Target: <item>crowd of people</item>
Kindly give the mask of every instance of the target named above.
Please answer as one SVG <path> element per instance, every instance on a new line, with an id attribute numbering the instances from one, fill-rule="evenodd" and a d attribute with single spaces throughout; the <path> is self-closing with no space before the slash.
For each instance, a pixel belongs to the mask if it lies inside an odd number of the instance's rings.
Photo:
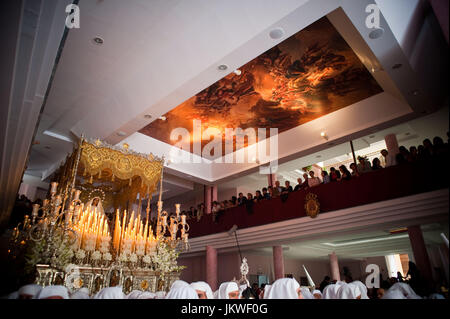
<path id="1" fill-rule="evenodd" d="M 369 289 L 360 281 L 329 281 L 318 289 L 301 286 L 295 278 L 282 278 L 275 281 L 271 284 L 264 284 L 259 287 L 257 283 L 251 286 L 241 285 L 234 281 L 222 283 L 214 293 L 209 284 L 203 281 L 199 281 L 190 283 L 180 280 L 175 281 L 171 286 L 169 292 L 161 291 L 154 293 L 146 291 L 133 290 L 128 295 L 124 294 L 120 286 L 104 288 L 90 296 L 88 288 L 82 288 L 70 293 L 66 287 L 58 285 L 42 287 L 35 284 L 26 285 L 5 297 L 9 299 L 448 299 L 448 290 L 431 294 L 425 297 L 419 296 L 410 285 L 404 282 L 394 282 L 388 289 L 380 288 Z"/>
<path id="2" fill-rule="evenodd" d="M 385 149 L 381 150 L 380 157 L 376 157 L 370 162 L 366 157 L 358 156 L 358 164 L 352 163 L 348 166 L 341 164 L 338 168 L 332 167 L 328 171 L 322 170 L 319 178 L 313 170 L 303 174 L 303 179 L 298 177 L 297 184 L 293 187 L 289 181 L 285 181 L 284 186 L 280 185 L 280 181 L 275 181 L 275 185 L 270 185 L 252 193 L 243 194 L 242 192 L 228 200 L 222 201 L 213 201 L 211 211 L 214 221 L 218 221 L 218 219 L 227 209 L 238 206 L 245 206 L 250 214 L 253 212 L 253 204 L 261 201 L 270 200 L 271 198 L 280 197 L 283 201 L 287 199 L 289 193 L 315 187 L 324 184 L 336 182 L 347 181 L 366 173 L 379 170 L 388 167 L 412 162 L 425 161 L 448 156 L 448 143 L 444 143 L 443 139 L 435 136 L 432 143 L 429 139 L 425 139 L 422 145 L 417 146 L 412 146 L 408 149 L 400 145 L 398 154 L 391 154 Z M 189 211 L 183 211 L 182 214 L 186 214 L 189 219 L 193 219 L 200 220 L 205 212 L 205 206 L 202 202 L 197 208 L 191 207 Z"/>

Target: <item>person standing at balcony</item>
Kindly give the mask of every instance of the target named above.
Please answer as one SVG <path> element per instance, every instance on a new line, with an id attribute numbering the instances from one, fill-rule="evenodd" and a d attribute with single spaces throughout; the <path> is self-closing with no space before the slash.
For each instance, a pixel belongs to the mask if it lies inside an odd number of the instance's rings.
<path id="1" fill-rule="evenodd" d="M 319 178 L 314 176 L 314 171 L 311 170 L 309 173 L 310 177 L 308 180 L 308 185 L 309 187 L 313 187 L 321 184 L 321 182 Z"/>
<path id="2" fill-rule="evenodd" d="M 423 145 L 425 149 L 426 154 L 427 152 L 426 156 L 429 158 L 433 157 L 435 155 L 434 153 L 434 149 L 432 144 L 430 140 L 428 138 L 423 141 Z"/>
<path id="3" fill-rule="evenodd" d="M 308 178 L 309 180 L 308 174 L 306 173 L 303 174 L 304 181 L 302 185 L 302 189 L 303 188 L 305 189 L 309 187 Z"/>
<path id="4" fill-rule="evenodd" d="M 359 176 L 357 167 L 355 163 L 351 163 L 350 165 L 350 169 L 353 171 L 351 173 L 352 177 Z"/>
<path id="5" fill-rule="evenodd" d="M 264 199 L 264 198 L 261 193 L 261 191 L 257 190 L 255 196 L 255 201 L 259 201 L 258 202 Z M 267 190 L 266 191 L 267 193 Z"/>
<path id="6" fill-rule="evenodd" d="M 294 191 L 297 191 L 301 189 L 303 184 L 303 182 L 301 178 L 298 178 L 297 180 L 298 184 L 294 187 Z"/>
<path id="7" fill-rule="evenodd" d="M 339 168 L 339 169 L 341 173 L 342 174 L 340 179 L 337 180 L 339 181 L 346 180 L 350 180 L 351 178 L 351 174 L 348 170 L 345 165 L 341 165 Z"/>
<path id="8" fill-rule="evenodd" d="M 243 205 L 247 202 L 247 198 L 244 196 L 243 195 L 242 191 L 238 196 L 239 196 L 238 199 L 238 204 L 239 206 Z"/>
<path id="9" fill-rule="evenodd" d="M 330 182 L 335 182 L 340 180 L 341 176 L 340 172 L 333 167 L 331 167 L 330 170 Z"/>
<path id="10" fill-rule="evenodd" d="M 276 197 L 280 196 L 280 195 L 282 191 L 282 187 L 281 189 L 280 183 L 281 182 L 277 181 L 276 180 L 275 185 L 272 190 L 272 197 Z"/>
<path id="11" fill-rule="evenodd" d="M 373 171 L 376 170 L 382 169 L 381 163 L 379 159 L 377 157 L 373 159 L 372 164 L 372 169 Z"/>
<path id="12" fill-rule="evenodd" d="M 365 157 L 359 156 L 358 159 L 359 163 L 357 166 L 357 173 L 359 174 L 361 174 L 372 171 L 370 163 Z"/>
<path id="13" fill-rule="evenodd" d="M 291 186 L 289 181 L 285 181 L 285 186 L 284 191 L 290 192 L 294 191 L 293 190 L 292 186 Z"/>
<path id="14" fill-rule="evenodd" d="M 323 170 L 321 173 L 322 176 L 323 184 L 328 184 L 330 181 L 330 176 L 329 176 L 327 171 Z"/>
<path id="15" fill-rule="evenodd" d="M 396 161 L 395 156 L 394 154 L 390 154 L 386 149 L 384 149 L 380 152 L 384 159 L 385 165 L 385 167 L 388 167 L 396 165 Z"/>
<path id="16" fill-rule="evenodd" d="M 418 151 L 416 147 L 417 146 L 411 146 L 409 149 L 409 151 L 412 161 L 417 161 L 418 159 Z"/>
<path id="17" fill-rule="evenodd" d="M 264 199 L 270 199 L 270 195 L 267 188 L 265 186 L 262 190 L 263 194 L 262 195 Z"/>
<path id="18" fill-rule="evenodd" d="M 399 149 L 399 154 L 396 155 L 396 158 L 397 164 L 402 164 L 407 163 L 412 161 L 411 157 L 408 150 L 403 146 L 400 146 Z"/>
<path id="19" fill-rule="evenodd" d="M 269 199 L 273 197 L 273 187 L 272 186 L 268 186 Z"/>

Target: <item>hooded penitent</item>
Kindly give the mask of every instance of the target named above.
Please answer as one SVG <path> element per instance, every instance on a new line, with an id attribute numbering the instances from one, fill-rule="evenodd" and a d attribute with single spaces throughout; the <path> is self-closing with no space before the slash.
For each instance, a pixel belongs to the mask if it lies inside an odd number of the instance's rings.
<path id="1" fill-rule="evenodd" d="M 283 278 L 277 280 L 272 284 L 270 289 L 267 294 L 267 297 L 265 294 L 265 299 L 298 299 L 299 297 L 297 291 L 300 287 L 299 283 L 293 278 Z"/>
<path id="2" fill-rule="evenodd" d="M 176 287 L 171 289 L 166 296 L 165 299 L 199 299 L 196 291 L 188 285 L 189 286 Z"/>
<path id="3" fill-rule="evenodd" d="M 193 288 L 193 289 L 198 290 L 205 292 L 207 299 L 214 299 L 213 293 L 208 283 L 207 283 L 203 281 L 197 281 L 199 282 L 194 282 L 189 285 Z"/>
<path id="4" fill-rule="evenodd" d="M 217 299 L 230 299 L 229 297 L 229 293 L 235 291 L 239 291 L 239 288 L 236 282 L 225 282 L 220 285 Z"/>

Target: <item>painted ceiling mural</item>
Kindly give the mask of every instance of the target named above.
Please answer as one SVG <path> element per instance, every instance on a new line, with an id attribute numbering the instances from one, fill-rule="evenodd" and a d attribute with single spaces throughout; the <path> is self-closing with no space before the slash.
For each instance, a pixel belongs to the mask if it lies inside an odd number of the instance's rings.
<path id="1" fill-rule="evenodd" d="M 381 88 L 350 47 L 325 16 L 241 67 L 241 75 L 231 73 L 165 114 L 166 120 L 157 119 L 139 132 L 169 144 L 176 144 L 170 140 L 171 129 L 182 127 L 190 131 L 192 141 L 193 119 L 202 120 L 202 131 L 209 127 L 219 128 L 224 134 L 224 128 L 278 128 L 279 133 L 288 130 L 382 92 Z M 203 146 L 209 141 L 201 141 Z"/>

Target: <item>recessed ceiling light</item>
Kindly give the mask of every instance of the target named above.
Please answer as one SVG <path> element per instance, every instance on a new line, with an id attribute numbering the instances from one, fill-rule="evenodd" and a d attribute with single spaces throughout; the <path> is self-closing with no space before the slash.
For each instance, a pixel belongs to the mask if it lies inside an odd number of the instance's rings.
<path id="1" fill-rule="evenodd" d="M 369 33 L 369 38 L 372 39 L 376 39 L 380 38 L 383 34 L 384 33 L 384 29 L 380 28 L 376 28 Z"/>
<path id="2" fill-rule="evenodd" d="M 153 117 L 149 114 L 145 114 L 144 117 L 145 118 L 150 119 Z"/>
<path id="3" fill-rule="evenodd" d="M 223 71 L 228 69 L 228 66 L 224 64 L 218 66 L 218 70 L 219 70 Z"/>
<path id="4" fill-rule="evenodd" d="M 284 30 L 281 28 L 274 28 L 276 29 L 271 30 L 269 34 L 270 38 L 275 39 L 280 39 L 284 34 Z"/>
<path id="5" fill-rule="evenodd" d="M 101 45 L 105 42 L 104 41 L 102 38 L 98 37 L 94 37 L 93 40 L 94 44 Z"/>
<path id="6" fill-rule="evenodd" d="M 396 63 L 398 64 L 394 64 L 392 67 L 392 69 L 395 69 L 393 70 L 398 69 L 402 67 L 402 64 L 400 63 Z"/>
<path id="7" fill-rule="evenodd" d="M 316 158 L 321 158 L 321 155 L 317 155 Z"/>
<path id="8" fill-rule="evenodd" d="M 125 132 L 121 131 L 120 131 L 116 133 L 118 136 L 124 136 L 127 134 Z"/>
<path id="9" fill-rule="evenodd" d="M 233 71 L 235 74 L 239 76 L 239 74 L 240 76 L 242 72 L 240 71 L 242 70 L 237 69 L 238 70 Z"/>

